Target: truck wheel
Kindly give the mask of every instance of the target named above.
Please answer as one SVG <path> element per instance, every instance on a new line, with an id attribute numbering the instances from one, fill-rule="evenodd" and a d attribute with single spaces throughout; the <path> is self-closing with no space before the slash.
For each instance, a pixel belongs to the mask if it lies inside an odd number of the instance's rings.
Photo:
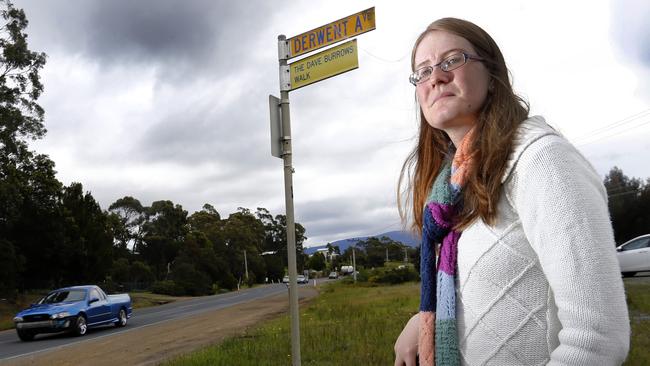
<path id="1" fill-rule="evenodd" d="M 23 341 L 30 341 L 34 339 L 35 333 L 31 332 L 32 331 L 21 330 L 17 330 L 18 337 Z"/>
<path id="2" fill-rule="evenodd" d="M 123 308 L 119 311 L 118 315 L 118 319 L 115 323 L 116 326 L 118 327 L 122 327 L 126 326 L 127 322 L 127 316 L 126 312 Z"/>
<path id="3" fill-rule="evenodd" d="M 82 315 L 78 315 L 80 316 L 77 316 L 73 331 L 76 336 L 82 336 L 86 334 L 87 330 L 87 323 L 85 317 Z"/>

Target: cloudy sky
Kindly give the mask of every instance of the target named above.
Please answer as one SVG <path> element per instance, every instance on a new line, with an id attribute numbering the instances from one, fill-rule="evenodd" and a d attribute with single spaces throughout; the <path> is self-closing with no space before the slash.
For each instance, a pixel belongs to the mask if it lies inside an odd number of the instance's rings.
<path id="1" fill-rule="evenodd" d="M 542 114 L 584 153 L 603 177 L 615 164 L 629 176 L 650 178 L 650 22 L 650 4 L 646 1 L 468 1 L 335 1 L 81 0 L 61 1 L 15 0 L 16 7 L 24 8 L 30 23 L 28 30 L 31 49 L 46 52 L 49 58 L 42 75 L 46 90 L 40 101 L 46 112 L 47 137 L 31 145 L 39 152 L 51 155 L 62 183 L 81 182 L 105 210 L 114 201 L 129 194 L 147 205 L 163 199 L 182 205 L 190 214 L 210 202 L 224 217 L 241 207 L 267 207 L 273 214 L 284 213 L 282 161 L 270 155 L 268 94 L 278 95 L 277 35 L 293 36 L 375 5 L 377 30 L 358 36 L 359 69 L 290 93 L 294 160 L 295 219 L 306 227 L 309 246 L 349 237 L 371 235 L 400 228 L 394 196 L 401 163 L 413 145 L 416 128 L 413 86 L 408 83 L 410 50 L 416 37 L 432 20 L 450 15 L 476 22 L 494 37 L 508 61 L 516 91 L 531 103 L 532 114 Z"/>

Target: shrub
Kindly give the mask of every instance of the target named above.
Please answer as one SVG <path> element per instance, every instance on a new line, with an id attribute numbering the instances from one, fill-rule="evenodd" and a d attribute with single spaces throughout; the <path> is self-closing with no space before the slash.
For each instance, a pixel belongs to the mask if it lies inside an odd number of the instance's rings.
<path id="1" fill-rule="evenodd" d="M 176 284 L 181 290 L 181 294 L 195 296 L 208 295 L 212 294 L 212 285 L 209 276 L 205 273 L 196 269 L 196 267 L 189 263 L 183 262 L 174 266 L 172 274 L 174 280 Z"/>
<path id="2" fill-rule="evenodd" d="M 236 288 L 237 288 L 237 279 L 233 276 L 231 272 L 227 271 L 219 280 L 218 282 L 218 286 L 225 289 L 232 290 Z"/>
<path id="3" fill-rule="evenodd" d="M 165 280 L 161 281 L 154 282 L 152 286 L 152 291 L 153 293 L 169 295 L 174 296 L 179 296 L 183 294 L 183 289 L 179 286 L 172 280 Z"/>
<path id="4" fill-rule="evenodd" d="M 372 283 L 395 284 L 418 280 L 418 273 L 410 267 L 392 268 L 388 269 L 382 268 L 373 269 L 368 277 L 368 281 Z"/>

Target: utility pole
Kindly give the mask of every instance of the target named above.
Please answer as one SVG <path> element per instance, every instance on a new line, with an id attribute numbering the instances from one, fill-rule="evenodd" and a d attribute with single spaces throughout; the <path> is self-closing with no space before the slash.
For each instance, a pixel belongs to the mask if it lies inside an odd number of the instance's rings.
<path id="1" fill-rule="evenodd" d="M 406 246 L 402 249 L 404 249 L 404 262 L 407 263 L 408 263 L 408 257 L 407 250 Z"/>
<path id="2" fill-rule="evenodd" d="M 353 277 L 355 284 L 357 280 L 356 262 L 355 254 L 355 250 L 356 246 L 353 246 Z"/>
<path id="3" fill-rule="evenodd" d="M 389 262 L 388 250 L 388 246 L 386 249 L 386 262 Z"/>

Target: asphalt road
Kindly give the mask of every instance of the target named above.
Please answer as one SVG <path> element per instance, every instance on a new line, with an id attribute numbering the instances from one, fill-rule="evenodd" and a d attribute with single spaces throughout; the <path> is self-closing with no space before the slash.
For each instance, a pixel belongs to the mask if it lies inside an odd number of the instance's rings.
<path id="1" fill-rule="evenodd" d="M 49 334 L 37 335 L 33 342 L 23 342 L 19 340 L 14 330 L 0 332 L 0 362 L 19 357 L 63 347 L 78 342 L 82 342 L 103 337 L 107 337 L 164 322 L 224 308 L 250 301 L 288 292 L 286 284 L 272 284 L 225 294 L 197 298 L 189 300 L 170 303 L 164 305 L 134 310 L 132 317 L 125 328 L 118 328 L 111 325 L 90 329 L 86 335 L 81 337 L 74 337 L 68 334 Z"/>

